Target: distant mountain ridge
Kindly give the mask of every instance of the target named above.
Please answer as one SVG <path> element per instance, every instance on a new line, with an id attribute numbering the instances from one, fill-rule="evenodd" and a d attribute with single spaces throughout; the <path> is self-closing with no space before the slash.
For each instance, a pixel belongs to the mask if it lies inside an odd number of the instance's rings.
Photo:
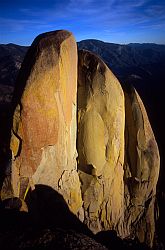
<path id="1" fill-rule="evenodd" d="M 165 110 L 161 108 L 164 106 L 164 80 L 165 58 L 165 45 L 161 45 L 150 43 L 145 43 L 141 44 L 137 43 L 132 43 L 125 45 L 104 42 L 99 40 L 92 39 L 88 39 L 78 42 L 78 49 L 83 49 L 91 51 L 99 55 L 110 68 L 122 83 L 133 84 L 141 96 L 143 100 L 152 123 L 158 142 L 161 142 L 159 146 L 164 152 L 165 145 L 165 141 L 162 137 L 160 131 L 164 131 L 165 123 Z M 12 43 L 8 44 L 0 44 L 0 102 L 9 102 L 11 99 L 15 81 L 23 59 L 28 49 L 28 46 L 21 46 Z"/>
<path id="2" fill-rule="evenodd" d="M 28 49 L 28 47 L 24 46 L 20 46 L 15 44 L 9 43 L 11 44 L 0 44 L 0 103 L 9 103 L 11 100 L 15 82 L 18 72 L 20 68 L 25 55 Z"/>
<path id="3" fill-rule="evenodd" d="M 20 46 L 15 44 L 10 43 L 12 44 L 5 44 L 7 45 L 1 44 L 0 47 L 0 84 L 7 85 L 14 85 L 17 74 L 19 69 L 20 69 L 21 65 L 22 62 L 26 52 L 27 52 L 28 47 L 24 46 Z"/>
<path id="4" fill-rule="evenodd" d="M 151 65 L 164 64 L 165 66 L 165 45 L 151 44 L 140 44 L 134 43 L 126 45 L 115 44 L 113 43 L 108 43 L 92 39 L 84 40 L 78 43 L 79 49 L 86 49 L 91 51 L 101 56 L 104 60 L 107 65 L 112 68 L 112 69 L 117 76 L 123 78 L 128 77 L 129 74 L 140 74 L 140 76 L 145 73 L 149 70 L 151 70 Z M 148 72 L 149 74 L 153 72 Z M 145 66 L 146 68 L 142 68 Z"/>
<path id="5" fill-rule="evenodd" d="M 133 84 L 143 99 L 149 115 L 152 121 L 153 127 L 158 127 L 164 130 L 165 124 L 165 111 L 161 108 L 164 104 L 164 80 L 165 58 L 165 45 L 161 45 L 150 43 L 145 43 L 141 44 L 137 43 L 132 43 L 125 45 L 104 42 L 99 40 L 91 39 L 83 40 L 77 43 L 79 49 L 85 49 L 93 52 L 100 56 L 122 83 Z M 11 43 L 9 44 L 0 44 L 0 102 L 9 101 L 11 100 L 12 92 L 17 75 L 24 57 L 28 49 L 28 46 L 21 46 Z M 164 142 L 165 140 L 163 140 L 161 148 L 165 148 Z M 156 125 L 153 124 L 156 120 Z"/>
<path id="6" fill-rule="evenodd" d="M 141 44 L 137 43 L 132 43 L 125 45 L 121 44 L 109 43 L 98 40 L 93 39 L 81 40 L 83 41 L 78 42 L 78 49 L 86 49 L 95 53 L 102 57 L 105 62 L 121 80 L 129 77 L 133 78 L 137 76 L 139 79 L 145 75 L 148 77 L 154 73 L 151 71 L 160 70 L 160 65 L 165 66 L 165 45 L 160 45 L 151 43 L 145 43 Z M 23 59 L 28 49 L 28 46 L 22 46 L 10 43 L 8 44 L 0 44 L 0 84 L 7 85 L 14 85 L 18 70 L 19 70 Z"/>

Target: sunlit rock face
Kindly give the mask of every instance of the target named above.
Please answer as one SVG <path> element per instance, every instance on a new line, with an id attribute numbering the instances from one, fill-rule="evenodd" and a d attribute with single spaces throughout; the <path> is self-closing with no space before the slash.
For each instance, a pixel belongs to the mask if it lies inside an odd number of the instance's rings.
<path id="1" fill-rule="evenodd" d="M 155 229 L 155 204 L 156 186 L 158 179 L 160 161 L 158 147 L 143 104 L 135 89 L 131 88 L 124 88 L 124 94 L 117 79 L 107 67 L 96 55 L 84 50 L 79 52 L 78 83 L 78 135 L 77 139 L 78 159 L 78 166 L 83 200 L 84 216 L 84 221 L 93 232 L 97 232 L 101 230 L 115 229 L 122 238 L 127 237 L 136 238 L 152 247 Z"/>
<path id="2" fill-rule="evenodd" d="M 11 148 L 13 156 L 12 169 L 12 182 L 15 196 L 24 197 L 29 185 L 32 189 L 34 184 L 45 184 L 52 187 L 63 195 L 72 212 L 77 213 L 81 210 L 82 203 L 79 178 L 78 176 L 76 159 L 77 155 L 76 146 L 76 133 L 77 129 L 76 120 L 77 78 L 77 48 L 75 40 L 71 33 L 66 31 L 58 31 L 42 34 L 35 39 L 28 52 L 23 63 L 16 85 L 14 97 L 14 101 L 16 108 L 14 113 L 11 142 Z"/>
<path id="3" fill-rule="evenodd" d="M 85 222 L 93 232 L 97 232 L 101 230 L 116 229 L 120 233 L 124 212 L 124 185 L 123 178 L 124 172 L 123 168 L 124 160 L 124 134 L 125 120 L 124 95 L 121 86 L 117 79 L 104 63 L 95 55 L 87 51 L 83 50 L 79 52 L 78 81 L 78 136 L 77 140 L 78 158 L 78 166 L 81 183 L 82 195 L 84 203 L 83 206 L 85 214 Z"/>
<path id="4" fill-rule="evenodd" d="M 70 32 L 64 31 L 44 33 L 35 39 L 26 56 L 21 68 L 17 81 L 13 100 L 14 110 L 13 121 L 11 133 L 10 147 L 12 152 L 12 161 L 9 165 L 9 174 L 11 166 L 11 179 L 7 177 L 2 187 L 4 198 L 17 196 L 22 202 L 25 198 L 29 188 L 34 189 L 36 184 L 42 184 L 51 187 L 62 195 L 71 211 L 78 216 L 81 221 L 85 223 L 92 232 L 96 233 L 102 230 L 116 230 L 120 237 L 138 237 L 140 241 L 152 246 L 155 228 L 155 203 L 156 187 L 159 171 L 159 151 L 144 106 L 137 92 L 131 88 L 124 88 L 124 93 L 119 82 L 111 71 L 99 57 L 87 51 L 79 51 L 79 58 L 77 62 L 77 47 L 74 38 Z"/>
<path id="5" fill-rule="evenodd" d="M 158 147 L 145 109 L 141 99 L 135 89 L 130 87 L 125 90 L 125 109 L 126 115 L 125 138 L 125 155 L 124 172 L 125 194 L 125 222 L 124 224 L 127 235 L 134 235 L 138 237 L 141 242 L 145 242 L 151 246 L 153 241 L 155 229 L 155 206 L 156 186 L 158 179 L 160 162 L 159 155 Z"/>

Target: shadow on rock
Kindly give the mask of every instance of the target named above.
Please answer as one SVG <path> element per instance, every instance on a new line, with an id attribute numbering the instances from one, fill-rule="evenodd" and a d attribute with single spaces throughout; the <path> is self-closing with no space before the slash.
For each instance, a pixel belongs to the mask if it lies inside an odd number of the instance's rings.
<path id="1" fill-rule="evenodd" d="M 91 236 L 93 235 L 86 225 L 83 224 L 69 209 L 69 208 L 62 195 L 50 187 L 45 185 L 43 185 L 39 184 L 35 186 L 35 190 L 29 192 L 27 196 L 26 202 L 28 207 L 29 213 L 34 225 L 38 227 L 70 229 L 72 229 L 78 232 L 84 233 L 85 234 Z"/>
<path id="2" fill-rule="evenodd" d="M 26 203 L 18 198 L 5 199 L 0 205 L 0 246 L 3 250 L 28 249 L 99 249 L 106 249 L 105 247 L 95 241 L 93 234 L 69 209 L 62 195 L 61 195 L 50 187 L 43 185 L 36 185 L 34 191 L 30 191 L 27 195 Z M 27 212 L 21 211 L 22 207 L 24 211 L 27 210 Z"/>
<path id="3" fill-rule="evenodd" d="M 24 229 L 30 225 L 31 221 L 28 213 L 23 211 L 20 211 L 22 206 L 22 202 L 19 198 L 15 197 L 13 198 L 12 198 L 1 201 L 0 206 L 0 236 L 5 232 L 7 232 L 11 230 L 15 230 L 18 231 Z"/>
<path id="4" fill-rule="evenodd" d="M 26 203 L 18 198 L 7 199 L 1 202 L 0 215 L 0 247 L 4 250 L 26 249 L 27 250 L 41 249 L 48 250 L 76 249 L 87 250 L 141 250 L 148 250 L 147 246 L 138 242 L 138 240 L 131 240 L 125 239 L 123 240 L 117 236 L 117 233 L 113 230 L 104 231 L 100 232 L 95 235 L 70 211 L 62 195 L 48 186 L 44 185 L 36 185 L 34 190 L 27 193 Z M 27 211 L 27 212 L 20 211 L 22 210 Z"/>

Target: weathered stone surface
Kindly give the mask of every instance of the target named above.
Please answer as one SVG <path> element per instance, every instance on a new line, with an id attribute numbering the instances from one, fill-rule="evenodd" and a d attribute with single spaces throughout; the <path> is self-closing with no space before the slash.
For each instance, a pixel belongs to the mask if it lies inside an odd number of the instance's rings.
<path id="1" fill-rule="evenodd" d="M 101 230 L 110 229 L 115 229 L 120 231 L 124 213 L 124 186 L 123 177 L 124 173 L 123 169 L 124 159 L 124 129 L 125 123 L 124 96 L 121 86 L 117 79 L 104 63 L 95 55 L 87 51 L 79 51 L 78 84 L 78 154 L 78 166 L 81 183 L 82 194 L 84 203 L 83 204 L 84 212 L 85 216 L 84 221 L 93 232 L 97 232 Z"/>
<path id="2" fill-rule="evenodd" d="M 79 51 L 79 58 L 78 97 L 78 139 L 77 143 L 78 149 L 78 166 L 82 192 L 84 213 L 85 214 L 84 221 L 93 232 L 97 232 L 101 230 L 115 229 L 122 238 L 127 237 L 137 237 L 140 241 L 152 246 L 155 228 L 155 203 L 156 187 L 159 171 L 159 153 L 156 141 L 143 104 L 135 89 L 125 89 L 125 106 L 123 93 L 120 85 L 116 78 L 101 60 L 92 53 L 85 51 Z M 126 115 L 126 125 L 124 119 Z M 125 130 L 125 140 L 124 137 L 124 128 Z"/>
<path id="3" fill-rule="evenodd" d="M 156 187 L 159 171 L 159 152 L 144 106 L 137 92 L 133 89 L 124 89 L 125 97 L 119 82 L 103 61 L 93 54 L 87 51 L 79 51 L 78 76 L 78 94 L 77 99 L 77 51 L 75 41 L 71 33 L 64 31 L 45 33 L 36 38 L 27 54 L 21 69 L 17 82 L 13 101 L 15 106 L 15 110 L 13 118 L 12 134 L 10 143 L 13 157 L 11 170 L 12 174 L 12 187 L 10 184 L 8 175 L 1 190 L 10 189 L 5 199 L 17 196 L 22 201 L 25 197 L 29 188 L 33 189 L 35 184 L 43 184 L 51 187 L 63 196 L 70 210 L 80 218 L 94 233 L 104 230 L 116 230 L 119 236 L 132 238 L 137 237 L 140 241 L 152 246 L 155 227 L 155 214 L 154 209 L 155 203 Z M 77 134 L 78 168 L 76 161 L 77 154 L 76 147 L 76 132 Z M 76 117 L 77 105 L 78 109 L 77 115 L 78 133 L 77 132 Z M 41 198 L 41 203 L 37 202 L 38 206 L 45 201 Z"/>
<path id="4" fill-rule="evenodd" d="M 138 94 L 135 89 L 130 87 L 125 90 L 126 125 L 125 132 L 125 158 L 124 171 L 125 193 L 125 223 L 124 223 L 126 232 L 124 232 L 128 235 L 137 236 L 141 242 L 145 242 L 149 245 L 152 246 L 155 228 L 155 215 L 154 211 L 156 191 L 156 185 L 158 180 L 160 160 L 159 159 L 159 154 L 158 147 L 143 104 Z"/>
<path id="5" fill-rule="evenodd" d="M 15 196 L 23 198 L 26 194 L 29 185 L 32 189 L 34 184 L 45 184 L 52 187 L 64 196 L 72 212 L 77 213 L 81 210 L 82 203 L 79 178 L 77 172 L 76 156 L 77 158 L 76 143 L 76 104 L 77 82 L 77 49 L 75 40 L 71 33 L 66 31 L 58 31 L 42 34 L 35 39 L 26 56 L 16 83 L 16 89 L 14 95 L 14 103 L 16 107 L 14 112 L 11 143 L 11 148 L 13 156 L 12 169 L 12 182 Z"/>

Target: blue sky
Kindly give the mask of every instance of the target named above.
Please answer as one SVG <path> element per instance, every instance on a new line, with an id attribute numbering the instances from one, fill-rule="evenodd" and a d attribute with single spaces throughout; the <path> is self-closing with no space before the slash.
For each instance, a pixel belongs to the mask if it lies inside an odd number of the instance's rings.
<path id="1" fill-rule="evenodd" d="M 77 41 L 91 38 L 105 41 L 119 43 L 142 42 L 152 42 L 161 44 L 165 44 L 165 0 L 67 0 L 0 0 L 0 43 L 10 43 L 10 42 L 23 45 L 30 45 L 35 37 L 39 34 L 47 31 L 59 29 L 66 29 L 73 32 Z"/>

